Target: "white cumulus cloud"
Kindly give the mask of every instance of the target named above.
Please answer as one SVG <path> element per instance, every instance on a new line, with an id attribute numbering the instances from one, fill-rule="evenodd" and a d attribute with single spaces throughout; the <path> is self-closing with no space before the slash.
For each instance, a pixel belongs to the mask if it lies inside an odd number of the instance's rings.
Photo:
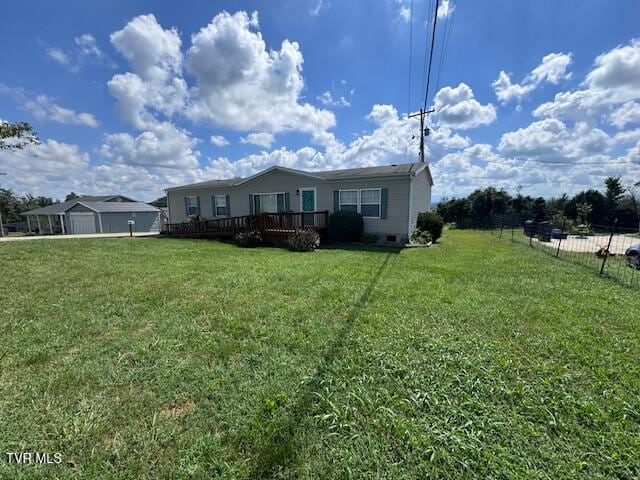
<path id="1" fill-rule="evenodd" d="M 632 39 L 628 44 L 620 45 L 597 57 L 594 62 L 594 67 L 587 75 L 580 89 L 557 93 L 553 101 L 544 103 L 534 110 L 534 115 L 538 117 L 570 118 L 580 120 L 597 117 L 602 118 L 618 106 L 626 102 L 640 99 L 640 39 Z"/>
<path id="2" fill-rule="evenodd" d="M 568 80 L 572 74 L 566 71 L 572 62 L 572 54 L 558 53 L 552 53 L 543 57 L 542 62 L 524 79 L 522 83 L 513 83 L 509 74 L 503 71 L 499 73 L 498 77 L 492 84 L 497 97 L 500 102 L 504 104 L 514 100 L 519 102 L 544 82 L 552 84 L 557 84 L 563 80 Z"/>
<path id="3" fill-rule="evenodd" d="M 256 133 L 251 133 L 244 137 L 240 138 L 240 143 L 245 144 L 252 144 L 266 148 L 270 148 L 274 142 L 275 138 L 273 134 L 265 132 L 258 132 Z"/>
<path id="4" fill-rule="evenodd" d="M 220 135 L 212 135 L 210 138 L 210 143 L 216 146 L 221 147 L 228 146 L 230 143 L 224 136 Z"/>
<path id="5" fill-rule="evenodd" d="M 20 108 L 27 111 L 39 120 L 49 121 L 64 124 L 72 124 L 93 127 L 98 127 L 98 122 L 94 115 L 84 112 L 77 112 L 74 110 L 60 106 L 52 99 L 46 95 L 32 95 L 21 88 L 10 87 L 0 83 L 0 94 L 8 95 L 18 104 Z"/>
<path id="6" fill-rule="evenodd" d="M 300 131 L 310 133 L 315 141 L 321 141 L 321 134 L 335 125 L 335 116 L 330 112 L 299 101 L 304 84 L 301 74 L 303 59 L 298 43 L 284 40 L 278 49 L 268 50 L 260 32 L 257 14 L 248 15 L 245 11 L 232 14 L 222 12 L 214 17 L 210 23 L 191 38 L 192 45 L 186 53 L 185 68 L 197 78 L 196 97 L 187 114 L 194 120 L 208 120 L 214 124 L 238 130 L 257 130 L 275 133 L 282 131 Z"/>
<path id="7" fill-rule="evenodd" d="M 496 118 L 496 113 L 495 108 L 492 104 L 482 105 L 475 99 L 472 89 L 464 83 L 460 83 L 457 87 L 445 87 L 439 90 L 435 97 L 434 105 L 436 110 L 436 116 L 439 124 L 448 127 L 459 129 L 468 129 L 492 123 Z"/>

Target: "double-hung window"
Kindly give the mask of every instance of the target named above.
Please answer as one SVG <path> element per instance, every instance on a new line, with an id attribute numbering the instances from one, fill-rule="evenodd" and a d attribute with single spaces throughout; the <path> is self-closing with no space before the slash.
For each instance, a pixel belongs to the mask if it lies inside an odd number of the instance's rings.
<path id="1" fill-rule="evenodd" d="M 339 211 L 345 211 L 358 212 L 358 200 L 359 190 L 339 190 Z"/>
<path id="2" fill-rule="evenodd" d="M 381 218 L 381 188 L 374 188 L 372 189 L 352 189 L 339 191 L 339 211 L 346 211 L 357 212 L 366 218 Z"/>
<path id="3" fill-rule="evenodd" d="M 214 199 L 215 211 L 215 216 L 219 217 L 220 216 L 225 216 L 227 215 L 227 211 L 226 196 L 224 195 L 215 195 Z"/>
<path id="4" fill-rule="evenodd" d="M 364 189 L 360 190 L 360 213 L 364 217 L 380 218 L 381 198 L 381 190 L 377 188 L 375 189 Z"/>
<path id="5" fill-rule="evenodd" d="M 187 198 L 186 196 L 187 211 L 187 215 L 194 215 L 199 213 L 198 210 L 198 197 L 196 196 L 188 196 Z"/>

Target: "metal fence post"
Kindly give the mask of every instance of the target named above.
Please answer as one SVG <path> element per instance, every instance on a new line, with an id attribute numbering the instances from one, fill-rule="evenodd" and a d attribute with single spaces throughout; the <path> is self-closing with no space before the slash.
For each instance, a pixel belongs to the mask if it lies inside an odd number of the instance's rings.
<path id="1" fill-rule="evenodd" d="M 504 213 L 501 218 L 501 226 L 499 238 L 501 239 L 502 237 L 504 225 Z"/>
<path id="2" fill-rule="evenodd" d="M 514 241 L 515 225 L 515 220 L 513 216 L 511 216 L 511 222 L 512 226 L 511 231 L 511 239 L 512 243 Z"/>
<path id="3" fill-rule="evenodd" d="M 615 219 L 613 224 L 611 228 L 611 231 L 608 243 L 603 259 L 600 271 L 601 276 L 604 272 L 605 266 L 608 256 L 609 256 L 610 248 L 615 231 L 617 225 L 618 219 Z"/>
<path id="4" fill-rule="evenodd" d="M 564 231 L 566 219 L 563 219 L 563 223 L 561 229 L 560 237 L 556 253 L 556 257 L 559 257 L 560 249 L 561 244 L 562 242 Z"/>

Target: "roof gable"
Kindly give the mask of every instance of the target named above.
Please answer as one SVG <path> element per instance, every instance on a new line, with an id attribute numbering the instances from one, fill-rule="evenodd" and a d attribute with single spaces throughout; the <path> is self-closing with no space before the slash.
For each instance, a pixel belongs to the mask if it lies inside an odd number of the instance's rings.
<path id="1" fill-rule="evenodd" d="M 275 165 L 277 166 L 272 166 L 264 170 L 244 179 L 235 184 L 235 186 L 239 186 L 248 183 L 271 173 L 276 172 L 280 172 L 303 177 L 308 178 L 312 178 L 316 180 L 324 180 L 323 178 L 313 173 L 307 172 L 301 170 L 293 169 Z"/>

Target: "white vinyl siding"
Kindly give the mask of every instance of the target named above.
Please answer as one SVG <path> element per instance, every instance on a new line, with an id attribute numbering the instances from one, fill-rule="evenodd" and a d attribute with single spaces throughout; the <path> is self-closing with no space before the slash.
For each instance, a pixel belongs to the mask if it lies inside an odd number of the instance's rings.
<path id="1" fill-rule="evenodd" d="M 400 238 L 408 238 L 410 179 L 406 177 L 366 179 L 348 179 L 327 181 L 315 180 L 284 172 L 275 171 L 237 187 L 203 188 L 189 188 L 168 191 L 168 202 L 170 206 L 171 224 L 190 220 L 185 214 L 185 196 L 197 196 L 210 199 L 212 196 L 225 194 L 230 196 L 229 206 L 230 216 L 250 215 L 251 211 L 249 197 L 256 193 L 279 192 L 290 193 L 290 211 L 296 212 L 300 211 L 301 201 L 295 191 L 304 188 L 317 188 L 316 206 L 319 211 L 328 210 L 331 214 L 334 210 L 334 194 L 340 191 L 377 189 L 382 188 L 388 190 L 386 218 L 364 218 L 365 232 L 378 234 L 382 239 L 387 235 L 396 235 Z M 428 204 L 429 187 L 421 182 L 415 182 L 413 195 L 423 196 L 424 201 L 415 201 L 412 208 L 416 209 L 418 205 Z M 212 201 L 201 203 L 201 214 L 207 218 L 213 218 Z M 424 172 L 420 174 L 420 179 L 427 182 Z M 339 207 L 337 200 L 335 207 Z M 423 206 L 420 210 L 425 211 Z M 410 217 L 415 218 L 415 214 Z"/>

